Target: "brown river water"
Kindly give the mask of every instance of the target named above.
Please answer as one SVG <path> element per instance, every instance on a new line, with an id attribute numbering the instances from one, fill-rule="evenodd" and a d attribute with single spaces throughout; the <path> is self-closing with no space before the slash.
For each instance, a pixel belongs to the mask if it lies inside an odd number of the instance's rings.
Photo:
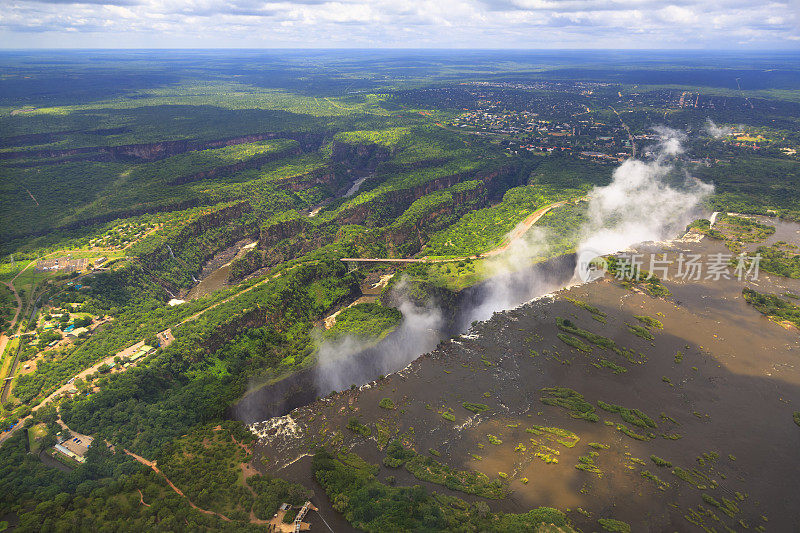
<path id="1" fill-rule="evenodd" d="M 201 273 L 201 279 L 195 286 L 190 289 L 186 296 L 185 300 L 193 300 L 226 287 L 227 285 L 230 268 L 232 262 L 243 255 L 249 250 L 255 247 L 257 243 L 255 239 L 243 239 L 217 255 L 206 265 Z"/>
<path id="2" fill-rule="evenodd" d="M 343 391 L 250 427 L 260 435 L 258 452 L 269 459 L 268 472 L 312 486 L 318 494 L 313 501 L 336 531 L 353 530 L 334 511 L 310 473 L 309 443 L 323 435 L 339 435 L 343 445 L 376 465 L 385 457 L 374 434 L 367 439 L 344 429 L 349 418 L 356 415 L 365 423 L 382 423 L 422 455 L 436 449 L 439 460 L 453 468 L 483 472 L 493 479 L 505 473 L 510 494 L 501 500 L 488 500 L 417 479 L 405 470 L 380 466 L 379 479 L 394 476 L 398 485 L 418 485 L 470 501 L 486 501 L 494 511 L 523 512 L 542 505 L 571 510 L 567 515 L 584 531 L 598 530 L 597 518 L 616 518 L 630 523 L 634 531 L 699 531 L 688 518 L 699 509 L 713 509 L 720 522 L 704 517 L 706 527 L 742 529 L 739 519 L 751 529 L 761 524 L 769 531 L 795 531 L 800 517 L 800 476 L 796 476 L 800 431 L 792 419 L 792 411 L 800 411 L 800 338 L 797 330 L 770 321 L 745 302 L 740 293 L 745 285 L 765 293 L 800 292 L 800 281 L 762 273 L 757 281 L 731 279 L 688 281 L 675 278 L 674 268 L 664 283 L 672 295 L 660 299 L 627 288 L 610 278 L 572 287 L 498 314 L 414 360 L 405 369 L 354 390 Z M 640 441 L 617 430 L 621 415 L 597 408 L 599 423 L 573 418 L 566 409 L 542 403 L 543 387 L 573 388 L 595 406 L 599 400 L 646 412 L 658 426 L 650 430 L 625 424 L 645 439 Z M 609 338 L 632 352 L 631 360 L 594 345 L 588 355 L 559 340 L 555 317 L 568 318 L 579 327 Z M 573 448 L 551 441 L 547 445 L 559 451 L 557 463 L 548 464 L 534 455 L 533 425 L 566 429 L 581 438 Z M 729 253 L 719 241 L 637 247 L 642 251 L 709 254 Z M 652 341 L 633 334 L 628 325 L 639 325 L 636 314 L 660 320 L 664 329 L 652 328 Z M 767 242 L 782 240 L 799 244 L 800 225 L 777 222 L 778 230 Z M 697 471 L 711 479 L 701 489 L 672 473 L 674 467 Z M 733 519 L 702 500 L 702 494 L 736 503 Z M 579 457 L 594 451 L 600 475 L 575 469 Z M 585 301 L 605 313 L 604 324 L 565 298 Z M 462 407 L 463 401 L 487 404 L 488 411 L 476 415 Z M 384 396 L 392 399 L 398 409 L 386 410 L 377 405 Z M 607 360 L 627 370 L 618 374 L 598 363 Z M 673 468 L 655 466 L 651 454 L 672 462 Z M 439 412 L 451 408 L 456 421 L 445 420 Z M 665 483 L 661 487 L 642 473 L 647 472 Z M 589 442 L 604 444 L 605 450 L 588 447 Z M 486 435 L 494 435 L 502 442 L 492 445 Z"/>

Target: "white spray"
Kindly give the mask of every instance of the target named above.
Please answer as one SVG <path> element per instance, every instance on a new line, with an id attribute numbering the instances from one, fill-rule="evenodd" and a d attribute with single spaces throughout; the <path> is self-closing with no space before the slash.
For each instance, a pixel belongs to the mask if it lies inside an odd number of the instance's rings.
<path id="1" fill-rule="evenodd" d="M 623 250 L 636 243 L 659 240 L 673 236 L 696 216 L 704 199 L 713 191 L 713 187 L 686 174 L 676 181 L 676 157 L 682 153 L 683 134 L 667 128 L 656 128 L 661 140 L 654 150 L 657 155 L 652 161 L 629 159 L 615 170 L 610 185 L 594 188 L 589 194 L 588 220 L 578 234 L 578 253 L 589 251 L 599 255 Z M 399 328 L 376 347 L 350 336 L 338 341 L 320 341 L 316 375 L 321 394 L 362 383 L 404 367 L 419 355 L 433 349 L 440 338 L 443 319 L 441 311 L 432 305 L 421 307 L 402 296 L 409 286 L 402 281 L 397 288 L 403 320 Z M 556 261 L 547 267 L 532 268 L 533 260 L 550 255 L 552 239 L 545 229 L 534 227 L 510 245 L 503 253 L 493 257 L 487 261 L 488 278 L 479 288 L 473 307 L 462 315 L 462 322 L 456 326 L 464 332 L 473 320 L 486 320 L 496 312 L 510 309 L 567 285 L 571 278 L 570 266 L 566 267 Z"/>
<path id="2" fill-rule="evenodd" d="M 409 285 L 406 279 L 401 279 L 394 289 L 394 298 L 400 302 L 398 307 L 403 317 L 399 326 L 383 341 L 378 345 L 364 341 L 350 335 L 336 341 L 318 340 L 318 363 L 316 367 L 316 381 L 321 395 L 336 390 L 342 390 L 354 384 L 360 384 L 375 378 L 381 374 L 387 374 L 404 367 L 421 354 L 433 349 L 440 339 L 443 322 L 442 311 L 429 302 L 424 306 L 417 305 L 408 298 Z"/>
<path id="3" fill-rule="evenodd" d="M 731 127 L 725 126 L 721 126 L 717 125 L 714 121 L 708 118 L 704 127 L 703 131 L 715 139 L 719 139 L 726 136 L 732 135 L 733 131 Z"/>
<path id="4" fill-rule="evenodd" d="M 652 161 L 628 159 L 614 171 L 611 184 L 594 188 L 589 195 L 588 221 L 581 231 L 581 243 L 578 248 L 579 257 L 588 251 L 600 255 L 623 250 L 636 243 L 661 240 L 674 236 L 699 214 L 703 202 L 713 191 L 713 186 L 702 182 L 686 173 L 678 172 L 676 157 L 683 152 L 682 143 L 685 135 L 674 130 L 662 127 L 655 130 L 662 137 L 655 151 L 657 155 Z"/>

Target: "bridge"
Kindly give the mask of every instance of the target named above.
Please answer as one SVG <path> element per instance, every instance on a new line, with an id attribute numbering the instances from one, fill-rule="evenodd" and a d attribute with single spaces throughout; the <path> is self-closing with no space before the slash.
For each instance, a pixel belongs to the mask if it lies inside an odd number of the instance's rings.
<path id="1" fill-rule="evenodd" d="M 296 516 L 294 522 L 294 529 L 295 533 L 299 533 L 301 530 L 305 530 L 310 529 L 310 525 L 301 522 L 309 510 L 309 509 L 318 510 L 312 505 L 311 501 L 306 501 Z"/>
<path id="2" fill-rule="evenodd" d="M 355 258 L 342 258 L 340 260 L 348 265 L 348 271 L 353 271 L 358 269 L 359 263 L 425 263 L 432 262 L 451 261 L 454 259 L 439 259 L 417 258 L 369 258 L 357 257 Z"/>
<path id="3" fill-rule="evenodd" d="M 482 253 L 469 256 L 438 258 L 421 257 L 417 258 L 342 258 L 341 261 L 347 263 L 349 272 L 358 269 L 358 263 L 433 263 L 454 262 L 492 257 L 501 253 L 509 248 L 513 242 L 519 239 L 543 216 L 551 210 L 562 206 L 568 203 L 577 203 L 588 200 L 588 195 L 576 198 L 556 202 L 542 207 L 532 213 L 512 230 L 501 245 L 491 250 Z"/>

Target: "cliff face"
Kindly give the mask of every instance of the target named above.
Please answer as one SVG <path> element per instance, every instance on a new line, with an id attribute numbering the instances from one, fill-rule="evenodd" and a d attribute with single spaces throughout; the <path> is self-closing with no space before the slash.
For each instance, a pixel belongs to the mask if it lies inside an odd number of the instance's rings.
<path id="1" fill-rule="evenodd" d="M 239 219 L 243 214 L 252 212 L 254 208 L 247 202 L 240 202 L 233 205 L 202 215 L 192 222 L 186 225 L 181 232 L 178 238 L 179 242 L 185 240 L 185 237 L 200 235 L 209 229 L 218 227 L 226 223 Z"/>
<path id="2" fill-rule="evenodd" d="M 457 221 L 460 217 L 468 212 L 486 205 L 487 197 L 485 183 L 480 186 L 463 191 L 456 191 L 452 193 L 452 200 L 438 205 L 412 223 L 389 227 L 383 235 L 388 249 L 394 256 L 408 256 L 417 253 L 430 240 L 430 234 L 443 228 Z"/>
<path id="3" fill-rule="evenodd" d="M 135 159 L 151 161 L 190 151 L 205 150 L 255 142 L 272 139 L 290 139 L 295 140 L 299 143 L 302 150 L 317 149 L 323 140 L 323 134 L 286 132 L 270 132 L 268 133 L 252 134 L 231 138 L 206 141 L 194 141 L 184 140 L 116 146 L 103 148 L 115 159 Z"/>
<path id="4" fill-rule="evenodd" d="M 398 216 L 416 200 L 431 193 L 451 187 L 457 183 L 469 179 L 479 179 L 485 183 L 485 189 L 489 198 L 501 197 L 508 188 L 515 186 L 519 169 L 514 165 L 507 165 L 496 170 L 479 172 L 475 174 L 459 173 L 439 178 L 411 188 L 389 191 L 380 197 L 342 212 L 336 219 L 343 224 L 356 224 L 363 225 L 369 221 L 375 210 L 374 205 L 379 202 L 390 211 L 384 216 L 389 218 Z"/>
<path id="5" fill-rule="evenodd" d="M 283 240 L 294 236 L 302 232 L 307 226 L 308 222 L 300 217 L 278 222 L 261 228 L 259 237 L 258 246 L 259 249 L 265 250 Z"/>
<path id="6" fill-rule="evenodd" d="M 263 258 L 264 254 L 262 250 L 252 249 L 240 257 L 232 261 L 229 271 L 228 282 L 237 282 L 262 268 L 263 264 Z"/>
<path id="7" fill-rule="evenodd" d="M 334 241 L 334 236 L 326 232 L 319 232 L 311 235 L 300 234 L 293 238 L 285 240 L 274 246 L 265 252 L 262 265 L 264 267 L 269 267 L 313 251 Z"/>
<path id="8" fill-rule="evenodd" d="M 257 307 L 216 328 L 208 338 L 203 341 L 203 347 L 206 353 L 212 353 L 221 347 L 235 337 L 248 329 L 262 327 L 269 321 L 264 310 Z"/>
<path id="9" fill-rule="evenodd" d="M 311 235 L 300 233 L 281 240 L 264 249 L 253 250 L 233 262 L 230 269 L 229 281 L 236 282 L 261 269 L 270 267 L 285 261 L 290 260 L 334 242 L 334 235 L 327 232 L 321 231 Z"/>
<path id="10" fill-rule="evenodd" d="M 385 215 L 387 219 L 398 216 L 416 200 L 430 193 L 450 187 L 460 181 L 464 176 L 460 174 L 442 177 L 413 188 L 389 191 L 380 197 L 376 198 L 369 202 L 363 203 L 343 211 L 336 218 L 342 224 L 353 224 L 364 225 L 375 212 L 375 204 L 379 203 L 389 211 Z"/>
<path id="11" fill-rule="evenodd" d="M 338 192 L 348 181 L 347 172 L 338 164 L 332 164 L 301 175 L 286 179 L 279 182 L 284 188 L 297 192 L 309 189 L 318 186 L 322 186 L 332 193 Z"/>
<path id="12" fill-rule="evenodd" d="M 431 158 L 405 163 L 397 163 L 390 161 L 384 162 L 381 166 L 382 171 L 397 173 L 442 165 L 448 162 L 449 158 Z"/>
<path id="13" fill-rule="evenodd" d="M 332 147 L 332 153 L 331 160 L 335 162 L 342 163 L 352 168 L 363 170 L 374 170 L 378 164 L 390 158 L 391 152 L 387 147 L 375 144 L 351 144 L 334 141 Z"/>
<path id="14" fill-rule="evenodd" d="M 262 268 L 276 264 L 284 260 L 293 258 L 297 252 L 311 251 L 316 247 L 311 243 L 318 242 L 311 239 L 301 237 L 302 233 L 308 228 L 308 222 L 303 218 L 297 217 L 260 227 L 257 249 L 252 250 L 232 262 L 228 281 L 235 282 L 240 280 Z M 298 240 L 305 244 L 297 245 Z"/>
<path id="15" fill-rule="evenodd" d="M 152 273 L 167 272 L 177 267 L 187 278 L 199 274 L 204 264 L 218 252 L 230 246 L 241 239 L 254 236 L 256 232 L 255 221 L 247 220 L 246 215 L 252 212 L 252 206 L 246 202 L 239 203 L 202 215 L 185 226 L 162 246 L 147 254 L 142 255 L 139 259 Z M 173 291 L 179 289 L 174 284 L 168 288 Z"/>
<path id="16" fill-rule="evenodd" d="M 152 161 L 183 153 L 189 151 L 204 150 L 279 138 L 297 140 L 302 150 L 317 150 L 325 138 L 323 133 L 270 132 L 206 141 L 181 140 L 112 146 L 97 146 L 55 150 L 21 151 L 0 153 L 0 159 L 13 159 L 30 157 L 45 158 L 65 157 L 80 154 L 90 154 L 92 160 Z"/>
<path id="17" fill-rule="evenodd" d="M 253 168 L 258 168 L 270 162 L 278 160 L 286 157 L 300 155 L 302 152 L 301 148 L 298 146 L 290 149 L 280 151 L 233 164 L 218 167 L 188 175 L 179 177 L 168 183 L 170 185 L 178 185 L 191 182 L 198 181 L 236 172 L 241 170 Z"/>

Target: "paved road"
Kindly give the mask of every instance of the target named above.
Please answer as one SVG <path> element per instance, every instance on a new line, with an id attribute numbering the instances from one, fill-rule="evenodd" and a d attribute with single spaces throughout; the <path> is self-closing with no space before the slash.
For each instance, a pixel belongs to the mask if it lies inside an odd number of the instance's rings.
<path id="1" fill-rule="evenodd" d="M 636 158 L 636 146 L 635 139 L 626 123 L 622 119 L 622 118 L 615 108 L 610 106 L 610 108 L 617 116 L 628 135 L 631 143 L 632 149 L 632 158 Z"/>

